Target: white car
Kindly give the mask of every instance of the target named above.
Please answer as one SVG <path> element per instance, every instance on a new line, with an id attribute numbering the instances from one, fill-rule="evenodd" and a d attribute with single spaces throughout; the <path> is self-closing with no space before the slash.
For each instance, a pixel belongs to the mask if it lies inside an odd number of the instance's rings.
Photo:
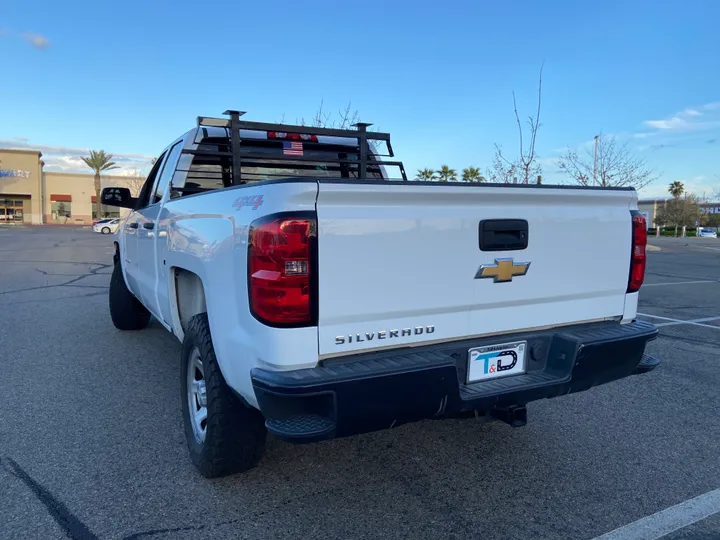
<path id="1" fill-rule="evenodd" d="M 117 219 L 102 220 L 93 225 L 93 231 L 99 233 L 106 234 L 115 233 L 121 221 L 118 217 Z"/>
<path id="2" fill-rule="evenodd" d="M 181 341 L 181 398 L 187 446 L 194 465 L 208 478 L 246 470 L 258 464 L 268 432 L 286 441 L 304 443 L 384 429 L 423 419 L 463 415 L 503 421 L 514 427 L 525 425 L 528 402 L 565 395 L 655 368 L 660 361 L 644 354 L 646 343 L 657 336 L 657 327 L 636 319 L 639 291 L 645 273 L 647 232 L 634 189 L 566 186 L 406 181 L 402 162 L 381 161 L 374 148 L 384 142 L 392 158 L 389 133 L 345 130 L 240 121 L 240 113 L 229 111 L 230 119 L 199 117 L 197 126 L 171 143 L 159 157 L 137 199 L 125 188 L 105 188 L 101 203 L 133 209 L 117 233 L 109 299 L 111 320 L 121 331 L 145 328 L 151 315 Z M 398 167 L 402 181 L 390 181 L 386 168 Z"/>
<path id="3" fill-rule="evenodd" d="M 717 238 L 717 234 L 714 230 L 706 228 L 699 228 L 697 232 L 697 236 L 699 237 L 712 238 Z"/>

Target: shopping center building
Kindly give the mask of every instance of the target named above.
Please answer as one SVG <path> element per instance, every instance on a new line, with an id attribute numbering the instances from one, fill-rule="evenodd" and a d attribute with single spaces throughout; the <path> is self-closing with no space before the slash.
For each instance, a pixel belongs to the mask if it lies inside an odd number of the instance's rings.
<path id="1" fill-rule="evenodd" d="M 91 224 L 95 216 L 94 174 L 76 174 L 44 171 L 41 151 L 33 150 L 0 149 L 0 223 L 51 224 L 82 225 Z M 102 187 L 115 186 L 128 187 L 135 191 L 133 183 L 138 184 L 137 179 L 124 176 L 102 175 L 101 180 Z M 122 210 L 103 205 L 102 209 L 103 217 L 120 217 Z"/>

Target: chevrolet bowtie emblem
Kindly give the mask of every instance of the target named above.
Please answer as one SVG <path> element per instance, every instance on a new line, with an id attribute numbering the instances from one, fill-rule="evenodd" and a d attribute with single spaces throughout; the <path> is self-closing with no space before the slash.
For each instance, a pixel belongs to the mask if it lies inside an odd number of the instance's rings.
<path id="1" fill-rule="evenodd" d="M 508 282 L 512 281 L 513 276 L 524 276 L 527 272 L 531 262 L 519 262 L 515 263 L 512 258 L 500 258 L 495 260 L 495 264 L 486 264 L 480 266 L 475 276 L 475 279 L 494 277 L 494 283 L 503 282 Z"/>

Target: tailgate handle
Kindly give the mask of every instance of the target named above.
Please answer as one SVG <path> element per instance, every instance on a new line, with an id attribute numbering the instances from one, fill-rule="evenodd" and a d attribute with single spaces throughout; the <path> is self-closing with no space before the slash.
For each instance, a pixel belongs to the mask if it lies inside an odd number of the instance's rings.
<path id="1" fill-rule="evenodd" d="M 528 224 L 527 220 L 509 219 L 493 219 L 489 220 L 481 220 L 479 226 L 479 247 L 481 251 L 501 251 L 522 250 L 527 248 L 529 235 Z"/>

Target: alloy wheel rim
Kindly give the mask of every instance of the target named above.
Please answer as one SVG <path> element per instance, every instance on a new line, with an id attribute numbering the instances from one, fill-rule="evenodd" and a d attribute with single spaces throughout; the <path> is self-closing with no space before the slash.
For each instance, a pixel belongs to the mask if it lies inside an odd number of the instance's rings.
<path id="1" fill-rule="evenodd" d="M 199 349 L 195 347 L 191 350 L 188 364 L 187 377 L 187 395 L 190 421 L 196 441 L 200 444 L 204 443 L 206 437 L 207 427 L 207 405 L 206 382 L 204 375 L 204 368 Z"/>

